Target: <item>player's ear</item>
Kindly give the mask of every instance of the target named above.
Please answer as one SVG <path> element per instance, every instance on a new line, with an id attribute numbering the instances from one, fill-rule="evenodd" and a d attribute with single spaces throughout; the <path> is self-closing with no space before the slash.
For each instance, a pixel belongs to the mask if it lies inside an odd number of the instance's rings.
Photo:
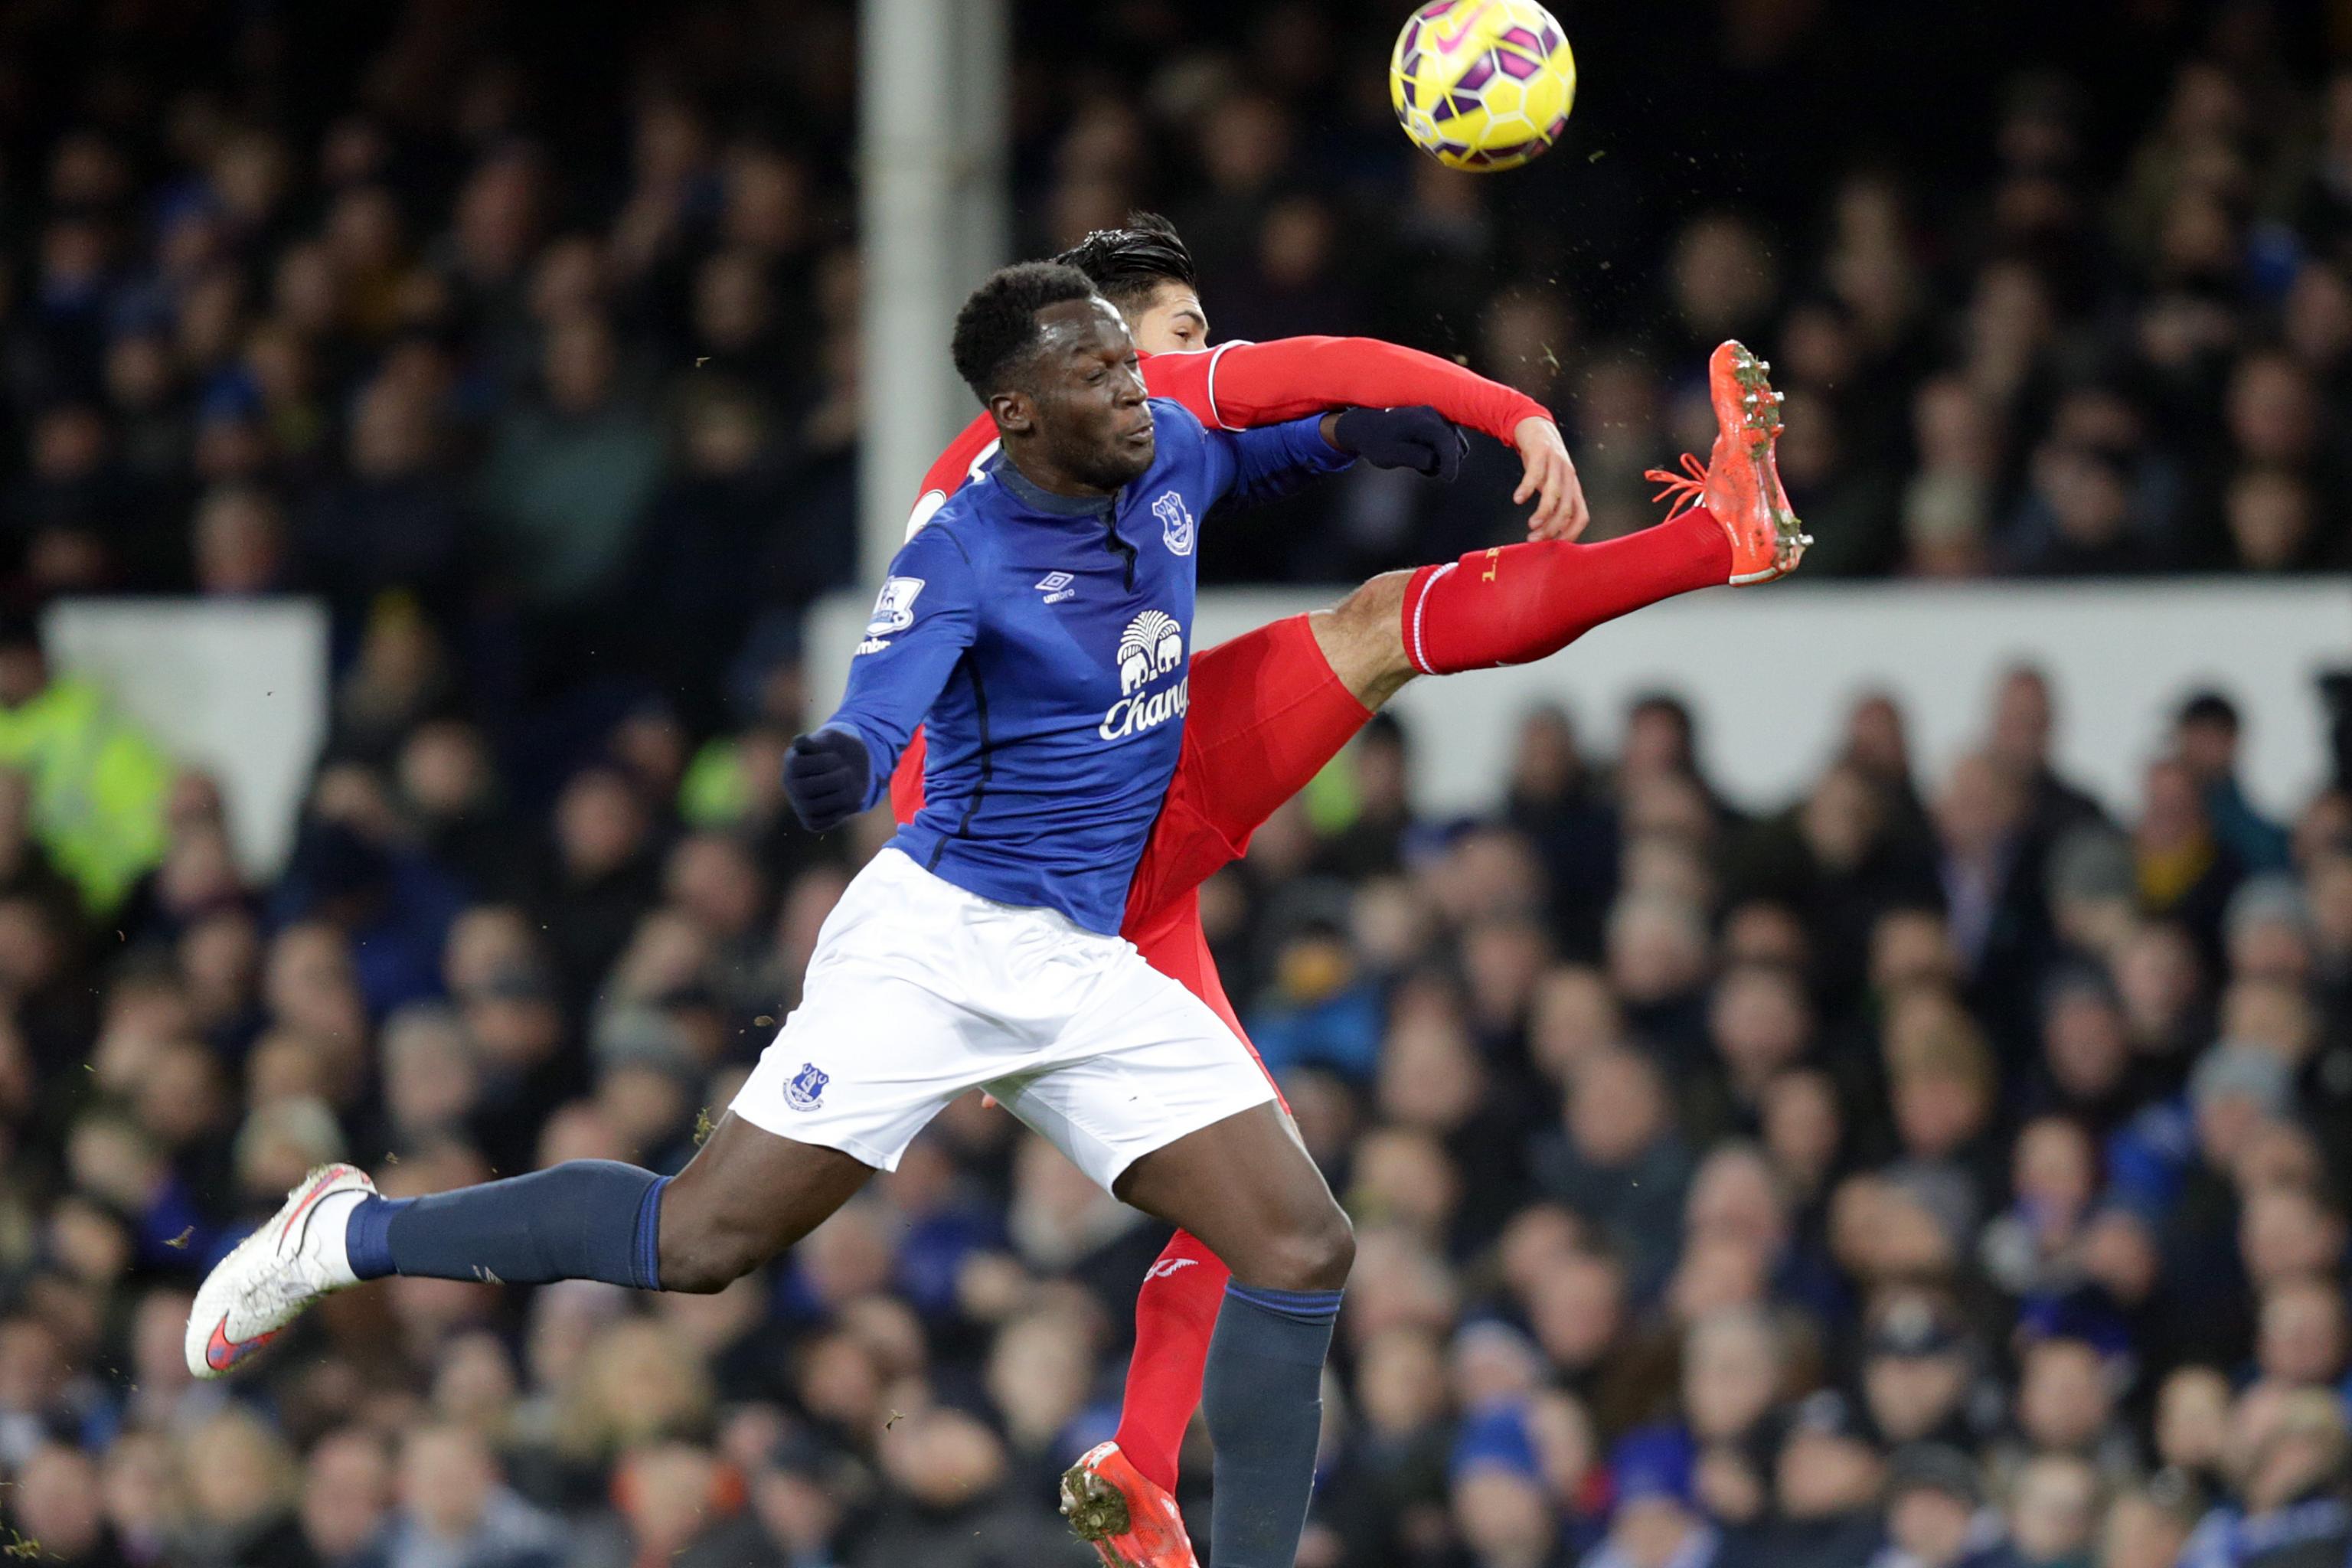
<path id="1" fill-rule="evenodd" d="M 1034 426 L 1034 404 L 1030 395 L 1024 391 L 1008 389 L 992 394 L 987 401 L 988 411 L 1002 435 L 1028 435 Z"/>

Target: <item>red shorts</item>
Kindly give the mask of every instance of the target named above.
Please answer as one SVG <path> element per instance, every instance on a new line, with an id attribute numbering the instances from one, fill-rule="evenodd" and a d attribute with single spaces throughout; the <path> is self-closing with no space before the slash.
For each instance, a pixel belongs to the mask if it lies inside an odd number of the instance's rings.
<path id="1" fill-rule="evenodd" d="M 1199 653 L 1192 660 L 1186 724 L 1177 769 L 1130 888 L 1122 930 L 1149 963 L 1202 998 L 1247 1044 L 1211 956 L 1199 916 L 1198 888 L 1207 878 L 1244 853 L 1256 827 L 1310 781 L 1360 730 L 1371 715 L 1332 670 L 1303 615 L 1272 624 Z"/>
<path id="2" fill-rule="evenodd" d="M 1196 653 L 1189 668 L 1189 701 L 1180 756 L 1167 795 L 1132 881 L 1121 931 L 1153 966 L 1201 997 L 1246 1045 L 1248 1039 L 1222 986 L 1200 921 L 1197 889 L 1207 878 L 1244 853 L 1255 829 L 1328 764 L 1370 718 L 1370 711 L 1347 689 L 1317 644 L 1307 616 L 1299 615 Z M 919 734 L 893 777 L 892 801 L 899 821 L 908 820 L 921 804 L 921 741 Z"/>
<path id="3" fill-rule="evenodd" d="M 1179 759 L 1165 800 L 1131 884 L 1121 931 L 1141 947 L 1139 930 L 1160 917 L 1168 906 L 1245 852 L 1255 830 L 1328 764 L 1370 718 L 1370 712 L 1344 686 L 1316 643 L 1308 617 L 1303 615 L 1277 622 L 1197 653 L 1190 666 L 1188 710 Z"/>

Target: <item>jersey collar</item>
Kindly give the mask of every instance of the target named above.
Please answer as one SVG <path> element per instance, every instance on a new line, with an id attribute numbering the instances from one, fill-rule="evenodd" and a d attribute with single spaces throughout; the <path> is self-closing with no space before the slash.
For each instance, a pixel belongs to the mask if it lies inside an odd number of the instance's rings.
<path id="1" fill-rule="evenodd" d="M 992 475 L 1022 505 L 1031 510 L 1059 517 L 1090 518 L 1116 509 L 1117 498 L 1067 497 L 1045 490 L 1027 479 L 1001 450 L 988 466 Z"/>

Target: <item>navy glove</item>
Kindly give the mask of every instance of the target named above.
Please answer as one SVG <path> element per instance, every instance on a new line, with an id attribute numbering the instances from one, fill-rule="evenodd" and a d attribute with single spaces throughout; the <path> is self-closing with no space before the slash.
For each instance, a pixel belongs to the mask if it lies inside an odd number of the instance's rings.
<path id="1" fill-rule="evenodd" d="M 1385 409 L 1354 407 L 1339 413 L 1333 426 L 1333 445 L 1381 468 L 1406 468 L 1448 482 L 1455 479 L 1468 447 L 1464 433 L 1433 407 L 1416 405 Z"/>
<path id="2" fill-rule="evenodd" d="M 826 729 L 796 737 L 783 763 L 784 791 L 798 817 L 811 833 L 823 834 L 839 826 L 864 807 L 872 765 L 866 745 L 857 736 L 844 731 Z"/>

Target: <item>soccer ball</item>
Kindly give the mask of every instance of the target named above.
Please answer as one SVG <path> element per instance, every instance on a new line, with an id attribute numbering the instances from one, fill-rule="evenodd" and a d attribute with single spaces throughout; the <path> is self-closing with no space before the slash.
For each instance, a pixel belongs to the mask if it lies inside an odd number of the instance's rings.
<path id="1" fill-rule="evenodd" d="M 1428 0 L 1405 23 L 1391 55 L 1391 103 L 1407 136 L 1449 168 L 1494 172 L 1523 165 L 1552 145 L 1565 130 L 1578 79 L 1573 55 L 1559 24 L 1537 0 Z"/>

